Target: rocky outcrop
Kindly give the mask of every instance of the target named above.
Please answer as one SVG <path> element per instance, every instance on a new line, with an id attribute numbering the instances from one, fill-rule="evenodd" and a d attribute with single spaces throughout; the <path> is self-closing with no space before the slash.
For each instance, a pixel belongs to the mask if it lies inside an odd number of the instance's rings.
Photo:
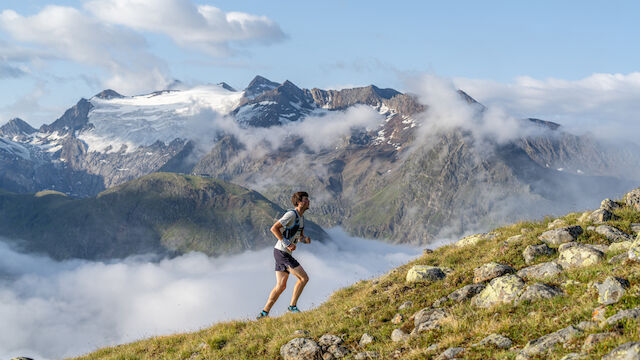
<path id="1" fill-rule="evenodd" d="M 524 292 L 520 295 L 516 301 L 516 303 L 526 302 L 524 301 L 532 302 L 543 299 L 549 299 L 554 297 L 563 295 L 562 291 L 552 286 L 546 284 L 540 283 L 535 283 L 528 286 L 527 287 Z"/>
<path id="2" fill-rule="evenodd" d="M 280 354 L 284 360 L 322 360 L 322 350 L 313 339 L 300 337 L 292 340 L 281 347 Z"/>
<path id="3" fill-rule="evenodd" d="M 473 282 L 478 283 L 485 282 L 504 275 L 514 273 L 515 269 L 510 266 L 493 262 L 485 264 L 478 268 L 474 269 L 474 277 Z"/>
<path id="4" fill-rule="evenodd" d="M 576 337 L 582 334 L 582 331 L 572 326 L 570 326 L 528 342 L 524 348 L 520 352 L 516 358 L 518 360 L 525 360 L 535 356 L 540 356 L 550 352 L 555 345 L 565 343 L 571 339 Z"/>
<path id="5" fill-rule="evenodd" d="M 444 279 L 446 276 L 442 269 L 438 267 L 422 265 L 414 265 L 408 272 L 406 276 L 406 282 L 427 281 L 436 281 Z"/>
<path id="6" fill-rule="evenodd" d="M 552 278 L 556 276 L 562 272 L 562 267 L 555 262 L 546 262 L 531 266 L 520 269 L 517 273 L 517 275 L 524 279 L 539 279 Z"/>
<path id="7" fill-rule="evenodd" d="M 616 348 L 602 358 L 602 360 L 619 360 L 640 359 L 640 342 L 630 342 L 622 345 Z"/>
<path id="8" fill-rule="evenodd" d="M 634 240 L 631 236 L 616 228 L 612 226 L 606 225 L 599 225 L 596 229 L 597 233 L 601 234 L 613 242 L 628 241 Z"/>
<path id="9" fill-rule="evenodd" d="M 568 227 L 546 231 L 537 238 L 548 245 L 557 246 L 561 244 L 573 241 L 583 232 L 582 226 L 572 226 Z"/>
<path id="10" fill-rule="evenodd" d="M 628 288 L 630 284 L 627 280 L 617 277 L 609 276 L 602 282 L 598 282 L 594 283 L 594 285 L 598 291 L 599 295 L 598 298 L 598 302 L 605 305 L 608 305 L 616 303 L 620 300 L 625 293 L 626 288 Z"/>
<path id="11" fill-rule="evenodd" d="M 636 210 L 636 211 L 640 211 L 640 188 L 638 188 L 626 194 L 624 200 L 626 205 Z"/>
<path id="12" fill-rule="evenodd" d="M 558 259 L 558 263 L 565 269 L 581 267 L 591 266 L 599 263 L 603 261 L 605 257 L 604 253 L 598 250 L 580 244 L 577 246 L 573 246 L 561 252 Z"/>
<path id="13" fill-rule="evenodd" d="M 471 300 L 472 305 L 484 308 L 499 304 L 511 303 L 518 299 L 525 287 L 524 281 L 519 277 L 515 275 L 507 275 L 493 279 L 482 291 Z"/>

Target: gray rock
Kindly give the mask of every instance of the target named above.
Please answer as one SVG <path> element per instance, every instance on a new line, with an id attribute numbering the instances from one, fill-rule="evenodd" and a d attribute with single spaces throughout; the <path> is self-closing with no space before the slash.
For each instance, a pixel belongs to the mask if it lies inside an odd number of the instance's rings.
<path id="1" fill-rule="evenodd" d="M 589 247 L 583 246 L 575 246 L 561 252 L 558 261 L 559 264 L 565 269 L 589 266 L 597 264 L 603 261 L 605 257 L 604 253 Z"/>
<path id="2" fill-rule="evenodd" d="M 433 344 L 426 348 L 426 351 L 429 352 L 433 352 L 437 351 L 440 347 L 439 344 L 435 343 L 437 344 Z"/>
<path id="3" fill-rule="evenodd" d="M 569 353 L 562 357 L 560 360 L 577 360 L 586 358 L 584 356 L 584 355 L 577 353 Z"/>
<path id="4" fill-rule="evenodd" d="M 478 244 L 480 241 L 492 239 L 497 235 L 490 233 L 481 233 L 479 234 L 471 235 L 463 238 L 459 240 L 455 243 L 453 244 L 457 247 L 463 247 Z"/>
<path id="5" fill-rule="evenodd" d="M 517 243 L 521 241 L 524 237 L 522 234 L 520 235 L 516 235 L 509 237 L 506 241 L 507 244 Z"/>
<path id="6" fill-rule="evenodd" d="M 637 211 L 640 211 L 640 188 L 633 190 L 625 195 L 624 200 L 625 200 L 625 204 L 630 207 Z"/>
<path id="7" fill-rule="evenodd" d="M 522 269 L 517 272 L 517 275 L 524 279 L 539 279 L 550 278 L 554 277 L 558 275 L 562 272 L 562 267 L 555 262 L 546 262 L 526 267 Z"/>
<path id="8" fill-rule="evenodd" d="M 632 231 L 633 232 L 637 234 L 640 233 L 640 223 L 632 223 L 630 226 L 630 227 Z"/>
<path id="9" fill-rule="evenodd" d="M 399 329 L 394 329 L 392 332 L 391 336 L 391 340 L 394 342 L 404 342 L 408 340 L 409 339 L 409 335 L 404 332 L 403 330 Z"/>
<path id="10" fill-rule="evenodd" d="M 640 240 L 635 240 L 632 244 L 627 253 L 628 257 L 629 260 L 637 262 L 640 262 Z"/>
<path id="11" fill-rule="evenodd" d="M 446 350 L 435 359 L 438 360 L 443 360 L 454 359 L 459 355 L 464 352 L 465 348 L 459 347 L 451 347 Z"/>
<path id="12" fill-rule="evenodd" d="M 531 357 L 542 355 L 547 353 L 556 345 L 565 343 L 571 339 L 580 335 L 582 331 L 572 326 L 570 326 L 549 334 L 545 335 L 537 339 L 528 342 L 524 348 L 520 352 L 516 359 L 527 359 Z"/>
<path id="13" fill-rule="evenodd" d="M 559 227 L 565 227 L 567 226 L 566 222 L 562 219 L 556 219 L 548 224 L 548 229 L 551 229 Z"/>
<path id="14" fill-rule="evenodd" d="M 280 348 L 280 355 L 286 360 L 322 360 L 322 350 L 315 341 L 309 338 L 300 337 L 291 340 Z"/>
<path id="15" fill-rule="evenodd" d="M 511 348 L 513 344 L 512 340 L 504 336 L 497 334 L 490 334 L 479 342 L 472 346 L 494 346 L 501 349 L 506 349 Z"/>
<path id="16" fill-rule="evenodd" d="M 533 262 L 539 257 L 547 255 L 551 255 L 555 253 L 555 250 L 551 248 L 545 244 L 539 245 L 531 245 L 527 246 L 523 252 L 523 256 L 527 264 L 531 264 Z"/>
<path id="17" fill-rule="evenodd" d="M 377 353 L 370 351 L 366 351 L 368 352 L 361 352 L 357 353 L 354 357 L 355 360 L 362 360 L 377 359 L 378 357 Z"/>
<path id="18" fill-rule="evenodd" d="M 630 309 L 622 310 L 615 314 L 616 315 L 611 316 L 605 320 L 605 324 L 608 325 L 612 325 L 620 321 L 628 319 L 636 319 L 640 318 L 640 308 L 633 308 L 635 309 Z"/>
<path id="19" fill-rule="evenodd" d="M 471 300 L 472 305 L 480 307 L 488 307 L 499 304 L 506 303 L 510 303 L 516 300 L 520 295 L 524 289 L 524 281 L 519 277 L 515 275 L 507 275 L 493 279 L 482 291 Z"/>
<path id="20" fill-rule="evenodd" d="M 604 253 L 608 251 L 608 247 L 607 245 L 599 244 L 588 244 L 577 242 L 571 242 L 562 244 L 558 247 L 558 251 L 561 252 L 573 247 L 584 247 L 596 250 Z"/>
<path id="21" fill-rule="evenodd" d="M 346 357 L 350 352 L 347 348 L 341 345 L 333 345 L 328 348 L 323 356 L 323 359 L 327 360 L 327 354 L 331 355 L 330 359 L 337 359 Z"/>
<path id="22" fill-rule="evenodd" d="M 409 270 L 406 276 L 406 282 L 427 281 L 437 281 L 445 278 L 446 276 L 444 272 L 438 267 L 423 265 L 415 265 Z"/>
<path id="23" fill-rule="evenodd" d="M 542 299 L 548 299 L 552 298 L 556 296 L 562 296 L 563 292 L 557 288 L 541 283 L 535 283 L 528 286 L 521 296 L 517 299 L 516 303 L 520 303 L 526 301 L 533 302 Z"/>
<path id="24" fill-rule="evenodd" d="M 334 345 L 340 345 L 344 342 L 343 339 L 335 335 L 329 334 L 323 334 L 318 341 L 318 345 L 325 351 L 326 351 L 326 349 Z"/>
<path id="25" fill-rule="evenodd" d="M 597 322 L 593 321 L 583 321 L 578 324 L 574 326 L 577 328 L 583 331 L 588 331 L 593 330 L 598 328 L 598 326 Z"/>
<path id="26" fill-rule="evenodd" d="M 608 198 L 602 201 L 600 207 L 601 209 L 605 209 L 611 212 L 615 210 L 620 209 L 621 207 L 619 204 L 612 200 Z"/>
<path id="27" fill-rule="evenodd" d="M 465 300 L 470 299 L 482 291 L 486 286 L 483 284 L 471 284 L 463 287 L 453 292 L 447 296 L 440 299 L 436 302 L 440 302 L 440 304 L 447 300 L 451 300 L 457 303 L 461 302 Z"/>
<path id="28" fill-rule="evenodd" d="M 600 225 L 596 227 L 596 232 L 603 235 L 608 239 L 614 242 L 627 241 L 632 241 L 633 239 L 631 236 L 616 228 L 612 226 L 606 225 Z"/>
<path id="29" fill-rule="evenodd" d="M 617 347 L 609 353 L 602 357 L 602 360 L 635 360 L 640 359 L 640 341 L 636 342 L 629 342 Z"/>
<path id="30" fill-rule="evenodd" d="M 397 309 L 399 310 L 403 310 L 409 308 L 413 306 L 413 302 L 411 301 L 406 301 Z"/>
<path id="31" fill-rule="evenodd" d="M 624 252 L 624 253 L 617 255 L 611 258 L 608 262 L 610 264 L 615 264 L 620 263 L 628 259 L 629 258 L 628 253 L 629 252 Z"/>
<path id="32" fill-rule="evenodd" d="M 542 234 L 537 238 L 548 245 L 558 245 L 576 240 L 577 237 L 582 234 L 583 230 L 581 226 L 571 226 L 547 231 Z"/>
<path id="33" fill-rule="evenodd" d="M 423 332 L 439 328 L 439 322 L 448 315 L 443 309 L 437 308 L 424 308 L 413 315 L 414 319 L 414 328 L 411 335 L 419 334 Z"/>
<path id="34" fill-rule="evenodd" d="M 613 243 L 608 247 L 607 252 L 611 253 L 615 253 L 623 251 L 626 252 L 633 246 L 633 241 L 619 241 L 621 242 L 617 242 Z"/>
<path id="35" fill-rule="evenodd" d="M 601 224 L 607 221 L 618 219 L 617 218 L 613 213 L 608 210 L 604 209 L 598 209 L 590 214 L 588 218 L 588 220 L 596 224 Z"/>
<path id="36" fill-rule="evenodd" d="M 594 348 L 596 344 L 597 344 L 608 338 L 615 336 L 616 334 L 612 332 L 606 332 L 604 333 L 600 333 L 592 334 L 588 335 L 583 344 L 582 349 L 583 352 L 587 352 Z"/>
<path id="37" fill-rule="evenodd" d="M 629 287 L 629 283 L 627 280 L 617 277 L 609 276 L 603 282 L 599 282 L 593 283 L 599 293 L 598 302 L 605 305 L 608 305 L 616 303 L 620 300 L 625 293 L 625 289 Z"/>
<path id="38" fill-rule="evenodd" d="M 493 262 L 491 262 L 474 269 L 474 276 L 473 283 L 479 283 L 491 280 L 498 277 L 508 274 L 515 273 L 515 270 L 510 266 Z"/>
<path id="39" fill-rule="evenodd" d="M 359 342 L 359 346 L 362 347 L 373 342 L 375 338 L 367 333 L 364 333 L 361 338 Z"/>

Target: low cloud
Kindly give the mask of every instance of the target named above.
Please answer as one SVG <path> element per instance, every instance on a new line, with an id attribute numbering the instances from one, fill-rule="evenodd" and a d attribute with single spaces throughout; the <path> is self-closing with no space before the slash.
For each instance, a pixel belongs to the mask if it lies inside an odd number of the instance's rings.
<path id="1" fill-rule="evenodd" d="M 25 71 L 17 67 L 15 67 L 5 63 L 0 63 L 0 79 L 17 78 L 19 78 L 27 74 Z"/>
<path id="2" fill-rule="evenodd" d="M 176 258 L 153 262 L 144 257 L 129 258 L 118 262 L 92 262 L 76 260 L 57 262 L 45 257 L 16 253 L 0 240 L 0 317 L 6 325 L 0 332 L 0 358 L 27 356 L 40 359 L 60 358 L 79 355 L 103 346 L 118 344 L 156 335 L 198 330 L 216 322 L 233 319 L 252 319 L 262 308 L 274 283 L 272 250 L 268 249 L 212 259 L 200 253 L 192 253 Z M 302 310 L 308 310 L 323 303 L 333 291 L 362 279 L 368 279 L 406 262 L 419 254 L 419 249 L 392 245 L 347 236 L 338 228 L 329 231 L 334 240 L 324 243 L 302 244 L 294 254 L 307 271 L 311 279 L 298 304 Z M 291 296 L 294 282 L 292 277 L 287 288 L 272 311 L 272 317 L 283 314 Z"/>

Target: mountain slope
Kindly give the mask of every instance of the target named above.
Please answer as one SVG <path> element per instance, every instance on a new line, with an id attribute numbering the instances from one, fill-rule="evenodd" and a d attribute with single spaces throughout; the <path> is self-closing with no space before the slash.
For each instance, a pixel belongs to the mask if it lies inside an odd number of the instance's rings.
<path id="1" fill-rule="evenodd" d="M 345 358 L 378 359 L 443 359 L 445 352 L 463 351 L 457 358 L 472 359 L 571 359 L 598 359 L 638 340 L 640 333 L 640 300 L 637 295 L 640 290 L 640 263 L 630 260 L 621 240 L 601 230 L 605 226 L 617 227 L 622 235 L 631 239 L 640 231 L 640 188 L 635 193 L 635 208 L 622 202 L 605 205 L 616 207 L 613 213 L 619 218 L 600 225 L 575 212 L 556 220 L 549 218 L 539 222 L 523 222 L 496 229 L 490 233 L 463 239 L 455 244 L 441 247 L 378 278 L 362 281 L 334 293 L 329 300 L 313 310 L 259 321 L 237 321 L 220 323 L 198 332 L 165 336 L 99 350 L 78 359 L 168 359 L 181 358 L 202 359 L 281 359 L 283 346 L 299 341 L 305 343 L 312 359 L 346 354 Z M 523 254 L 532 246 L 541 244 L 542 234 L 569 226 L 579 226 L 585 230 L 570 243 L 550 245 L 554 251 L 547 254 L 538 254 L 533 261 L 525 261 Z M 491 292 L 480 292 L 508 279 L 520 280 L 520 301 L 509 300 L 486 307 L 478 300 Z M 560 266 L 558 271 L 539 279 L 533 275 L 530 265 L 561 263 L 578 259 L 565 256 L 577 249 L 598 255 L 596 262 Z M 418 264 L 444 269 L 436 278 L 408 281 L 408 271 Z M 611 275 L 628 282 L 627 289 L 606 295 L 607 306 L 602 304 L 606 291 L 597 290 Z M 491 262 L 503 265 L 503 273 L 482 272 L 477 269 L 497 268 Z M 638 358 L 640 351 L 637 347 L 626 357 L 610 357 L 605 359 Z M 635 240 L 635 254 L 640 253 L 640 242 Z M 511 289 L 505 288 L 497 296 L 504 296 Z M 363 342 L 364 334 L 370 335 L 370 343 Z"/>
<path id="2" fill-rule="evenodd" d="M 269 230 L 275 219 L 285 211 L 256 192 L 217 179 L 166 173 L 155 173 L 102 192 L 95 198 L 73 199 L 57 192 L 42 192 L 35 194 L 19 194 L 0 192 L 0 234 L 6 237 L 21 239 L 17 245 L 30 252 L 43 252 L 57 259 L 75 258 L 94 259 L 122 258 L 136 254 L 155 253 L 162 255 L 174 255 L 196 250 L 211 255 L 234 253 L 273 245 L 274 239 Z M 310 236 L 320 240 L 327 236 L 321 228 L 310 222 L 306 230 Z"/>

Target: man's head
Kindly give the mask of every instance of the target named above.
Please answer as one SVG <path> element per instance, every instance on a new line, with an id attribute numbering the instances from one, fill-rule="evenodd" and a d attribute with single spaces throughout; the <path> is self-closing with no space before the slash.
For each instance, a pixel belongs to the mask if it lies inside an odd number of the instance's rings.
<path id="1" fill-rule="evenodd" d="M 307 192 L 297 192 L 292 195 L 292 196 L 291 200 L 293 205 L 297 208 L 300 203 L 304 209 L 305 210 L 309 208 L 309 196 Z"/>

